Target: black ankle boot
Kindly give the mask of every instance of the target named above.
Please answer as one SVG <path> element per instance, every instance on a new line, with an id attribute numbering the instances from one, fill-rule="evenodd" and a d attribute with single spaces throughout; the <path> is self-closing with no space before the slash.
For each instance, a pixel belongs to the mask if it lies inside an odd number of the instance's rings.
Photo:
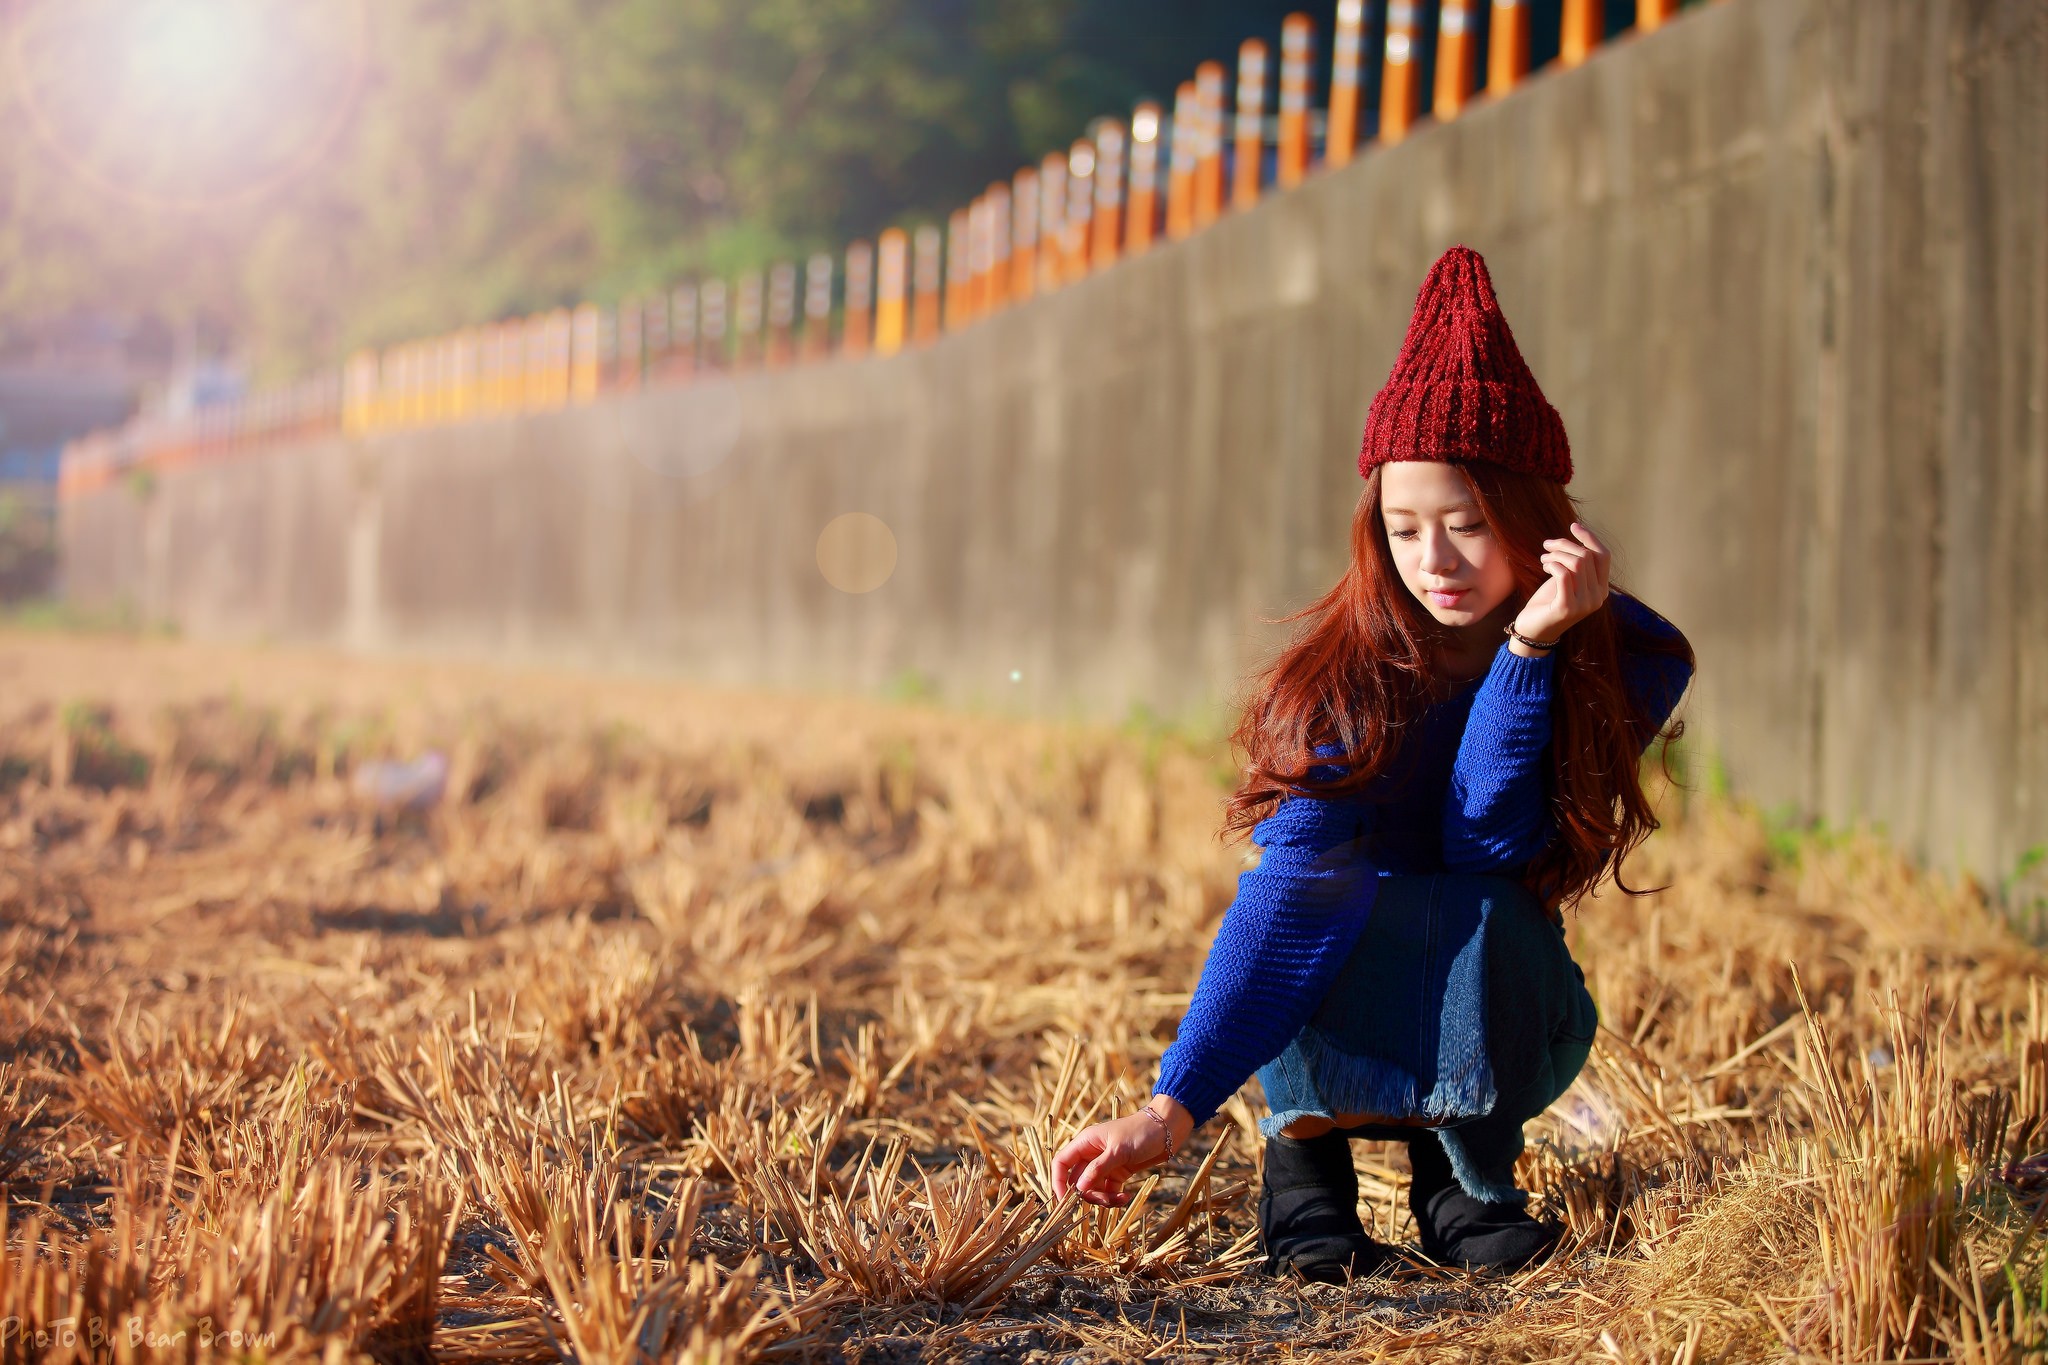
<path id="1" fill-rule="evenodd" d="M 1422 1252 L 1437 1263 L 1472 1270 L 1513 1270 L 1523 1268 L 1551 1250 L 1559 1239 L 1560 1231 L 1533 1218 L 1522 1205 L 1476 1200 L 1458 1184 L 1448 1157 L 1435 1133 L 1425 1133 L 1408 1142 L 1413 1177 L 1408 1200 L 1419 1231 Z"/>
<path id="2" fill-rule="evenodd" d="M 1266 1253 L 1265 1272 L 1271 1276 L 1295 1272 L 1312 1281 L 1340 1284 L 1380 1269 L 1393 1254 L 1392 1249 L 1366 1235 L 1357 1211 L 1358 1188 L 1347 1136 L 1335 1131 L 1311 1139 L 1294 1139 L 1281 1134 L 1266 1140 L 1262 1187 L 1258 1208 L 1261 1249 Z"/>

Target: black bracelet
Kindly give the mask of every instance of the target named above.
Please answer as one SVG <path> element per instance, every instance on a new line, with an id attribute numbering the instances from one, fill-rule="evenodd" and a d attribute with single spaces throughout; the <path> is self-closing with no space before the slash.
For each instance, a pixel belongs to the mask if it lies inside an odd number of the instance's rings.
<path id="1" fill-rule="evenodd" d="M 1528 648 L 1545 651 L 1555 649 L 1562 639 L 1544 642 L 1531 639 L 1522 635 L 1516 630 L 1511 622 L 1504 628 L 1505 634 L 1513 640 Z"/>

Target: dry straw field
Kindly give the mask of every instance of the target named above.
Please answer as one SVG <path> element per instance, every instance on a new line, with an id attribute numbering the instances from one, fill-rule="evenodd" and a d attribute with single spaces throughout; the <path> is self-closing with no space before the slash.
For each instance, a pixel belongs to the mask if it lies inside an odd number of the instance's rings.
<path id="1" fill-rule="evenodd" d="M 1522 1175 L 1570 1232 L 1558 1259 L 1512 1280 L 1413 1266 L 1348 1288 L 1278 1284 L 1251 1274 L 1254 1085 L 1125 1211 L 1047 1206 L 1049 1152 L 1082 1122 L 1143 1094 L 1246 855 L 1214 837 L 1228 754 L 1177 739 L 949 715 L 922 707 L 722 694 L 663 686 L 103 639 L 0 638 L 0 1175 L 6 1186 L 0 1292 L 4 1360 L 268 1358 L 398 1362 L 1112 1359 L 1249 1356 L 1615 1361 L 2019 1359 L 2048 1341 L 2046 962 L 1999 924 L 1979 893 L 1919 876 L 1866 839 L 1780 839 L 1728 802 L 1675 795 L 1633 874 L 1661 894 L 1591 903 L 1571 931 L 1606 1023 L 1594 1062 L 1540 1128 Z M 446 794 L 428 810 L 377 806 L 357 789 L 371 759 L 444 753 Z M 1366 1204 L 1384 1237 L 1406 1238 L 1401 1149 L 1358 1145 Z"/>

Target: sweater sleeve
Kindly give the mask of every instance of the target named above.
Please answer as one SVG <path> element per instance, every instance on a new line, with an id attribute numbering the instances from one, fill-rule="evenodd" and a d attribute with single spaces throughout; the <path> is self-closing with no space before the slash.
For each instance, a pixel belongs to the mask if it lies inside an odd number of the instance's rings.
<path id="1" fill-rule="evenodd" d="M 1504 642 L 1476 696 L 1453 766 L 1443 819 L 1444 860 L 1449 872 L 1500 873 L 1521 867 L 1543 850 L 1554 829 L 1544 784 L 1555 665 L 1550 654 L 1533 660 L 1518 656 Z M 1691 670 L 1683 660 L 1667 654 L 1629 654 L 1621 661 L 1624 686 L 1661 731 L 1690 680 Z M 1615 611 L 1636 627 L 1656 636 L 1676 636 L 1676 629 L 1633 597 L 1616 591 L 1612 597 Z"/>
<path id="2" fill-rule="evenodd" d="M 1251 1074 L 1280 1053 L 1308 1020 L 1358 938 L 1376 896 L 1379 878 L 1358 852 L 1366 845 L 1358 838 L 1373 808 L 1361 800 L 1290 796 L 1252 831 L 1263 852 L 1258 866 L 1240 874 L 1236 898 L 1224 916 L 1175 1040 L 1163 1057 L 1157 1091 L 1174 1097 L 1202 1124 Z"/>
<path id="3" fill-rule="evenodd" d="M 1653 722 L 1656 730 L 1663 729 L 1691 680 L 1692 668 L 1681 658 L 1667 654 L 1633 653 L 1624 657 L 1622 668 L 1625 686 Z M 1614 595 L 1615 609 L 1635 626 L 1654 636 L 1667 639 L 1679 636 L 1677 628 L 1636 599 L 1618 593 Z"/>
<path id="4" fill-rule="evenodd" d="M 1446 870 L 1459 873 L 1501 873 L 1521 866 L 1541 852 L 1553 830 L 1544 785 L 1545 757 L 1549 747 L 1555 666 L 1551 655 L 1525 659 L 1503 642 L 1474 699 L 1453 764 L 1443 812 L 1443 854 Z"/>

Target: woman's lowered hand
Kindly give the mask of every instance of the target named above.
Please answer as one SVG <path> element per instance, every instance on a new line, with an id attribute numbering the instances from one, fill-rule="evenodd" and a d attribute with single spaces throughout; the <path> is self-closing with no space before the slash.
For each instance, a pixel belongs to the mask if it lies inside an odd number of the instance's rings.
<path id="1" fill-rule="evenodd" d="M 1122 1187 L 1127 1179 L 1138 1171 L 1163 1163 L 1167 1158 L 1167 1139 L 1170 1131 L 1174 1151 L 1180 1150 L 1195 1126 L 1188 1111 L 1170 1096 L 1156 1095 L 1148 1106 L 1161 1120 L 1141 1112 L 1089 1126 L 1067 1143 L 1053 1159 L 1054 1200 L 1064 1199 L 1070 1188 L 1085 1202 L 1116 1208 L 1128 1204 L 1133 1194 Z"/>
<path id="2" fill-rule="evenodd" d="M 1547 641 L 1559 638 L 1566 630 L 1593 614 L 1605 601 L 1609 592 L 1610 551 L 1589 528 L 1576 521 L 1570 524 L 1571 538 L 1546 538 L 1541 562 L 1549 578 L 1534 592 L 1517 616 L 1513 627 L 1520 634 L 1531 639 Z"/>

